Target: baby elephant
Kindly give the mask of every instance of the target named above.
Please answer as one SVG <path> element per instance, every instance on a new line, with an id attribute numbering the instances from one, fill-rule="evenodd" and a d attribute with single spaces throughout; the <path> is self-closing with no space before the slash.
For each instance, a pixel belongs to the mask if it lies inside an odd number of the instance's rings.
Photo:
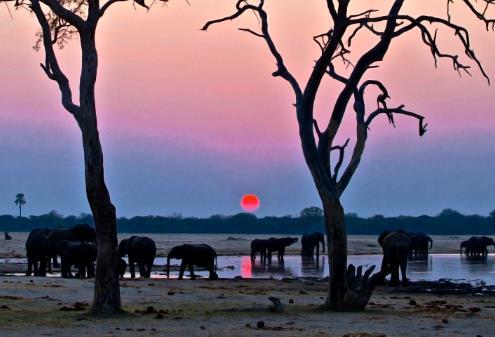
<path id="1" fill-rule="evenodd" d="M 59 241 L 56 246 L 57 254 L 61 255 L 61 273 L 64 278 L 72 277 L 71 269 L 74 265 L 78 270 L 77 277 L 86 277 L 90 278 L 95 276 L 94 263 L 97 256 L 97 251 L 95 243 L 82 241 L 65 241 Z"/>
<path id="2" fill-rule="evenodd" d="M 195 275 L 193 269 L 193 265 L 205 268 L 209 271 L 209 280 L 219 279 L 216 270 L 216 261 L 217 255 L 215 250 L 207 244 L 184 244 L 182 245 L 173 247 L 169 253 L 167 259 L 167 278 L 169 277 L 170 263 L 170 259 L 183 259 L 180 266 L 179 279 L 183 278 L 184 271 L 187 265 L 190 272 L 190 278 L 195 280 Z"/>
<path id="3" fill-rule="evenodd" d="M 119 257 L 123 257 L 128 254 L 128 263 L 130 270 L 131 278 L 135 278 L 135 268 L 134 263 L 137 263 L 141 277 L 149 278 L 151 273 L 152 268 L 156 254 L 156 244 L 151 238 L 147 237 L 131 236 L 130 238 L 122 240 L 119 245 Z"/>

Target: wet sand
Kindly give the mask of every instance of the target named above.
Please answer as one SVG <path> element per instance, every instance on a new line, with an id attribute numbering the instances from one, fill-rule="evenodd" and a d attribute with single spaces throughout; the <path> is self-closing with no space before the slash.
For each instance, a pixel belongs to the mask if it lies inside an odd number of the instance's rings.
<path id="1" fill-rule="evenodd" d="M 0 324 L 2 336 L 132 336 L 247 336 L 348 336 L 368 337 L 373 336 L 493 336 L 493 318 L 495 314 L 495 297 L 481 296 L 446 296 L 397 293 L 393 289 L 381 287 L 376 290 L 366 311 L 353 313 L 323 312 L 317 308 L 324 300 L 326 293 L 326 282 L 294 280 L 287 281 L 265 280 L 220 280 L 216 281 L 200 280 L 127 280 L 122 283 L 122 302 L 127 314 L 105 319 L 98 319 L 85 315 L 93 293 L 93 282 L 89 280 L 20 277 L 0 277 Z M 286 308 L 284 313 L 269 312 L 269 296 L 279 297 Z M 264 321 L 264 328 L 257 328 L 257 321 Z"/>

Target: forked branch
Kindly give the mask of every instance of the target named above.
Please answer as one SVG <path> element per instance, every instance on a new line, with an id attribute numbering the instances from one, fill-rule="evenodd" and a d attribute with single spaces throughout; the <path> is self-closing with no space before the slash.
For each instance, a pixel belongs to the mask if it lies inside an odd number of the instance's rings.
<path id="1" fill-rule="evenodd" d="M 240 30 L 247 32 L 257 37 L 264 39 L 267 44 L 272 55 L 275 59 L 277 64 L 277 70 L 272 73 L 272 76 L 277 77 L 281 77 L 287 81 L 291 85 L 296 97 L 296 104 L 299 104 L 302 97 L 302 91 L 297 81 L 290 71 L 286 67 L 285 63 L 274 42 L 269 31 L 268 16 L 266 12 L 263 8 L 264 4 L 264 0 L 261 0 L 258 5 L 253 5 L 244 0 L 237 0 L 236 7 L 237 11 L 233 14 L 219 19 L 208 21 L 202 28 L 203 31 L 207 31 L 209 27 L 215 24 L 236 19 L 247 11 L 253 11 L 259 16 L 261 33 L 255 32 L 254 30 L 247 28 L 240 28 Z"/>

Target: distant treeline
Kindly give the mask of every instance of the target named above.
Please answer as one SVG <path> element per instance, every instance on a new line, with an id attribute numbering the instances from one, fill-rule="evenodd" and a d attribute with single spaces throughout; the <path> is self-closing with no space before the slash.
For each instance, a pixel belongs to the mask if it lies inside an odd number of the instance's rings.
<path id="1" fill-rule="evenodd" d="M 118 232 L 123 233 L 196 233 L 211 234 L 215 233 L 234 234 L 301 234 L 305 232 L 324 231 L 322 210 L 314 206 L 301 211 L 299 216 L 288 216 L 276 217 L 270 216 L 259 218 L 252 214 L 242 213 L 230 216 L 220 215 L 215 215 L 205 218 L 183 217 L 179 215 L 165 216 L 140 216 L 129 218 L 122 217 L 118 219 Z M 361 235 L 379 234 L 386 229 L 390 230 L 402 228 L 408 231 L 423 232 L 434 235 L 495 234 L 495 211 L 491 212 L 489 216 L 469 215 L 464 215 L 454 210 L 447 209 L 435 216 L 409 216 L 387 217 L 380 215 L 364 218 L 354 214 L 347 214 L 346 218 L 348 234 Z M 78 216 L 63 216 L 54 211 L 44 215 L 25 217 L 14 217 L 10 215 L 0 216 L 0 231 L 29 231 L 34 228 L 43 227 L 67 227 L 80 223 L 94 224 L 92 216 L 88 214 L 82 214 Z"/>

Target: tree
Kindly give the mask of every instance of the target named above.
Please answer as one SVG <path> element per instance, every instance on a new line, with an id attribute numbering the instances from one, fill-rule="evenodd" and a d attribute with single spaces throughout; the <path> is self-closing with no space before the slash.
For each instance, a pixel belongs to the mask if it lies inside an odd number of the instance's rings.
<path id="1" fill-rule="evenodd" d="M 19 208 L 19 217 L 23 216 L 22 215 L 22 206 L 26 204 L 26 200 L 24 194 L 22 193 L 18 193 L 16 196 L 15 203 Z"/>
<path id="2" fill-rule="evenodd" d="M 97 235 L 97 264 L 93 304 L 91 310 L 92 314 L 103 315 L 115 313 L 121 311 L 121 304 L 118 273 L 118 260 L 116 222 L 116 210 L 112 202 L 105 181 L 103 155 L 97 123 L 97 113 L 95 97 L 95 88 L 98 66 L 98 54 L 96 46 L 96 37 L 97 27 L 100 20 L 114 4 L 128 0 L 108 0 L 103 4 L 98 0 L 0 0 L 0 3 L 14 3 L 15 9 L 24 9 L 33 14 L 40 26 L 35 49 L 44 49 L 45 57 L 41 67 L 49 79 L 57 83 L 61 96 L 62 105 L 75 119 L 81 131 L 84 154 L 86 194 L 94 218 Z M 79 103 L 73 100 L 71 84 L 59 64 L 55 46 L 61 47 L 74 37 L 79 38 L 82 58 L 80 76 L 78 85 L 79 91 Z M 145 0 L 129 0 L 147 9 Z"/>
<path id="3" fill-rule="evenodd" d="M 307 207 L 300 211 L 300 218 L 318 218 L 323 216 L 323 211 L 321 208 L 314 206 L 310 207 Z"/>
<path id="4" fill-rule="evenodd" d="M 304 87 L 300 83 L 289 69 L 270 32 L 268 14 L 264 7 L 266 0 L 251 1 L 237 0 L 234 14 L 207 22 L 203 27 L 205 31 L 212 25 L 236 19 L 246 13 L 256 13 L 260 27 L 258 31 L 247 27 L 239 29 L 264 40 L 276 63 L 276 69 L 271 75 L 284 79 L 290 86 L 295 96 L 295 108 L 303 154 L 322 203 L 329 251 L 330 274 L 328 295 L 324 306 L 329 309 L 344 310 L 364 309 L 374 288 L 374 277 L 369 278 L 370 268 L 362 278 L 360 269 L 357 273 L 353 265 L 347 267 L 347 234 L 341 197 L 354 175 L 363 155 L 370 126 L 380 116 L 385 115 L 393 126 L 398 115 L 417 119 L 420 137 L 424 135 L 427 126 L 422 115 L 406 110 L 404 105 L 391 106 L 388 102 L 390 98 L 387 88 L 381 81 L 369 77 L 369 70 L 376 67 L 378 62 L 382 61 L 393 41 L 410 32 L 419 31 L 422 41 L 431 52 L 435 62 L 441 59 L 450 61 L 458 73 L 469 73 L 470 67 L 456 55 L 444 50 L 437 35 L 447 32 L 452 33 L 468 60 L 476 65 L 484 77 L 488 78 L 478 58 L 471 47 L 471 39 L 468 29 L 454 22 L 451 12 L 452 6 L 459 4 L 485 24 L 487 29 L 495 27 L 495 21 L 487 18 L 486 14 L 494 2 L 490 0 L 447 0 L 445 17 L 428 15 L 425 4 L 424 14 L 417 17 L 403 13 L 405 0 L 390 0 L 379 10 L 367 7 L 364 11 L 352 13 L 349 0 L 330 0 L 322 1 L 333 24 L 328 31 L 313 37 L 321 52 Z M 337 99 L 331 109 L 331 116 L 322 129 L 314 117 L 315 100 L 325 77 L 340 84 L 342 88 L 336 94 Z M 344 116 L 354 110 L 356 126 L 355 144 L 350 158 L 344 168 L 345 157 L 350 139 L 339 145 L 336 141 Z M 367 32 L 371 46 L 363 53 L 358 54 L 352 42 Z M 370 109 L 365 98 L 365 91 L 372 88 L 378 91 L 376 109 Z M 345 65 L 346 73 L 338 67 L 337 61 Z"/>

